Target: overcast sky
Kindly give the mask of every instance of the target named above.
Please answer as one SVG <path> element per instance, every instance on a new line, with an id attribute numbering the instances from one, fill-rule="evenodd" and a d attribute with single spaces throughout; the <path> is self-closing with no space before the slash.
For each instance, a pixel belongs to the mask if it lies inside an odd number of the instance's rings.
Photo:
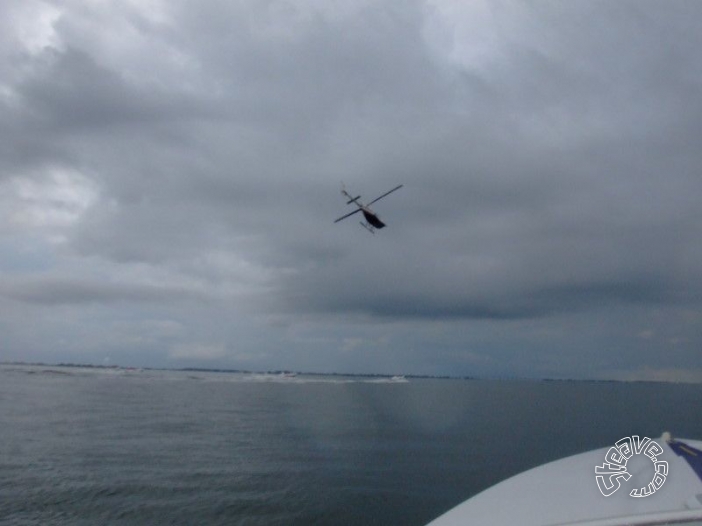
<path id="1" fill-rule="evenodd" d="M 702 2 L 595 1 L 233 0 L 6 0 L 0 10 L 0 359 L 168 367 L 214 367 L 347 372 L 702 381 L 702 31 Z M 372 206 L 388 226 L 372 236 L 358 224 L 358 215 L 334 225 L 333 220 L 351 210 L 339 192 L 341 182 L 368 201 L 401 183 L 404 188 Z"/>

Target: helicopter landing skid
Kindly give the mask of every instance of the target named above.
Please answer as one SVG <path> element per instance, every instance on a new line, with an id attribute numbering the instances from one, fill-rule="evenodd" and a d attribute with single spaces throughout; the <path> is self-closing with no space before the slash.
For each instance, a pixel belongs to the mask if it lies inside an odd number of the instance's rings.
<path id="1" fill-rule="evenodd" d="M 371 234 L 375 234 L 375 230 L 374 227 L 369 224 L 362 221 L 360 222 L 359 222 L 362 226 L 368 230 Z"/>

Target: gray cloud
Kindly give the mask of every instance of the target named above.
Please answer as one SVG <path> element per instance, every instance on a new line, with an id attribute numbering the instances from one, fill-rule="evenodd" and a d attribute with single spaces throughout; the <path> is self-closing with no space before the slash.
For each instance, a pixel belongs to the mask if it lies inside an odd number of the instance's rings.
<path id="1" fill-rule="evenodd" d="M 95 281 L 74 279 L 41 278 L 7 281 L 0 283 L 0 295 L 16 300 L 44 305 L 85 304 L 109 304 L 119 302 L 130 303 L 153 302 L 157 303 L 191 299 L 196 299 L 202 295 L 186 289 L 143 284 L 141 285 L 99 282 Z"/>
<path id="2" fill-rule="evenodd" d="M 1 245 L 4 297 L 37 316 L 52 305 L 75 323 L 96 303 L 107 312 L 60 348 L 63 354 L 120 347 L 128 360 L 170 364 L 199 359 L 226 366 L 369 370 L 595 377 L 644 373 L 668 377 L 698 364 L 702 286 L 700 144 L 702 70 L 697 59 L 702 37 L 693 22 L 701 9 L 692 2 L 578 2 L 526 4 L 506 1 L 462 6 L 446 2 L 306 4 L 282 3 L 154 2 L 147 6 L 71 2 L 30 7 L 14 1 L 5 6 L 0 73 L 0 201 L 4 205 Z M 337 192 L 341 181 L 368 200 L 401 182 L 406 188 L 374 206 L 389 227 L 371 237 L 351 219 L 335 225 L 331 222 L 347 210 Z M 21 320 L 7 314 L 17 355 L 30 346 L 43 356 L 54 356 L 51 339 L 29 338 Z M 133 325 L 145 338 L 124 341 L 106 320 L 123 318 L 130 305 L 155 324 Z M 180 327 L 167 337 L 146 337 L 153 326 Z"/>

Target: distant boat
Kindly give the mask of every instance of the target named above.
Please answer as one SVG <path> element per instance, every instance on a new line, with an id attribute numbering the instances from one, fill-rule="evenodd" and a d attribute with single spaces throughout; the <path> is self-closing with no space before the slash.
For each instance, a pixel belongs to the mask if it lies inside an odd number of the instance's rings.
<path id="1" fill-rule="evenodd" d="M 702 525 L 702 441 L 673 439 L 666 432 L 661 438 L 653 440 L 663 451 L 657 455 L 648 454 L 643 446 L 624 461 L 624 469 L 604 459 L 615 458 L 620 449 L 610 447 L 579 454 L 542 465 L 507 479 L 474 496 L 431 522 L 428 526 L 488 525 L 493 526 L 555 526 L 559 525 L 598 526 L 635 526 L 673 524 Z M 629 438 L 643 441 L 646 437 L 631 436 L 617 442 L 617 446 Z M 503 458 L 497 450 L 493 461 L 499 462 Z M 634 454 L 641 457 L 627 464 Z"/>
<path id="2" fill-rule="evenodd" d="M 392 381 L 401 382 L 406 382 L 407 380 L 405 376 L 403 375 L 395 375 L 397 376 L 392 376 L 391 379 Z"/>

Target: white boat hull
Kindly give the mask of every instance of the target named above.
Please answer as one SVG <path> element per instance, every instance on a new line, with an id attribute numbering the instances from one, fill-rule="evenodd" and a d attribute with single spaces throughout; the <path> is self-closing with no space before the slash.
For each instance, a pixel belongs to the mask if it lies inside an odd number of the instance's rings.
<path id="1" fill-rule="evenodd" d="M 632 456 L 626 468 L 632 477 L 621 485 L 621 489 L 608 496 L 604 496 L 596 481 L 595 467 L 603 465 L 611 446 L 566 458 L 537 467 L 508 479 L 478 494 L 431 522 L 429 526 L 454 526 L 477 525 L 504 526 L 539 526 L 577 524 L 581 526 L 608 526 L 658 524 L 691 524 L 702 525 L 702 482 L 684 458 L 677 455 L 663 438 L 654 438 L 664 451 L 658 458 L 666 462 L 668 471 L 665 481 L 654 493 L 642 498 L 635 498 L 630 495 L 631 488 L 647 487 L 656 473 L 652 460 L 640 454 Z M 702 441 L 680 439 L 681 442 L 702 451 Z"/>

